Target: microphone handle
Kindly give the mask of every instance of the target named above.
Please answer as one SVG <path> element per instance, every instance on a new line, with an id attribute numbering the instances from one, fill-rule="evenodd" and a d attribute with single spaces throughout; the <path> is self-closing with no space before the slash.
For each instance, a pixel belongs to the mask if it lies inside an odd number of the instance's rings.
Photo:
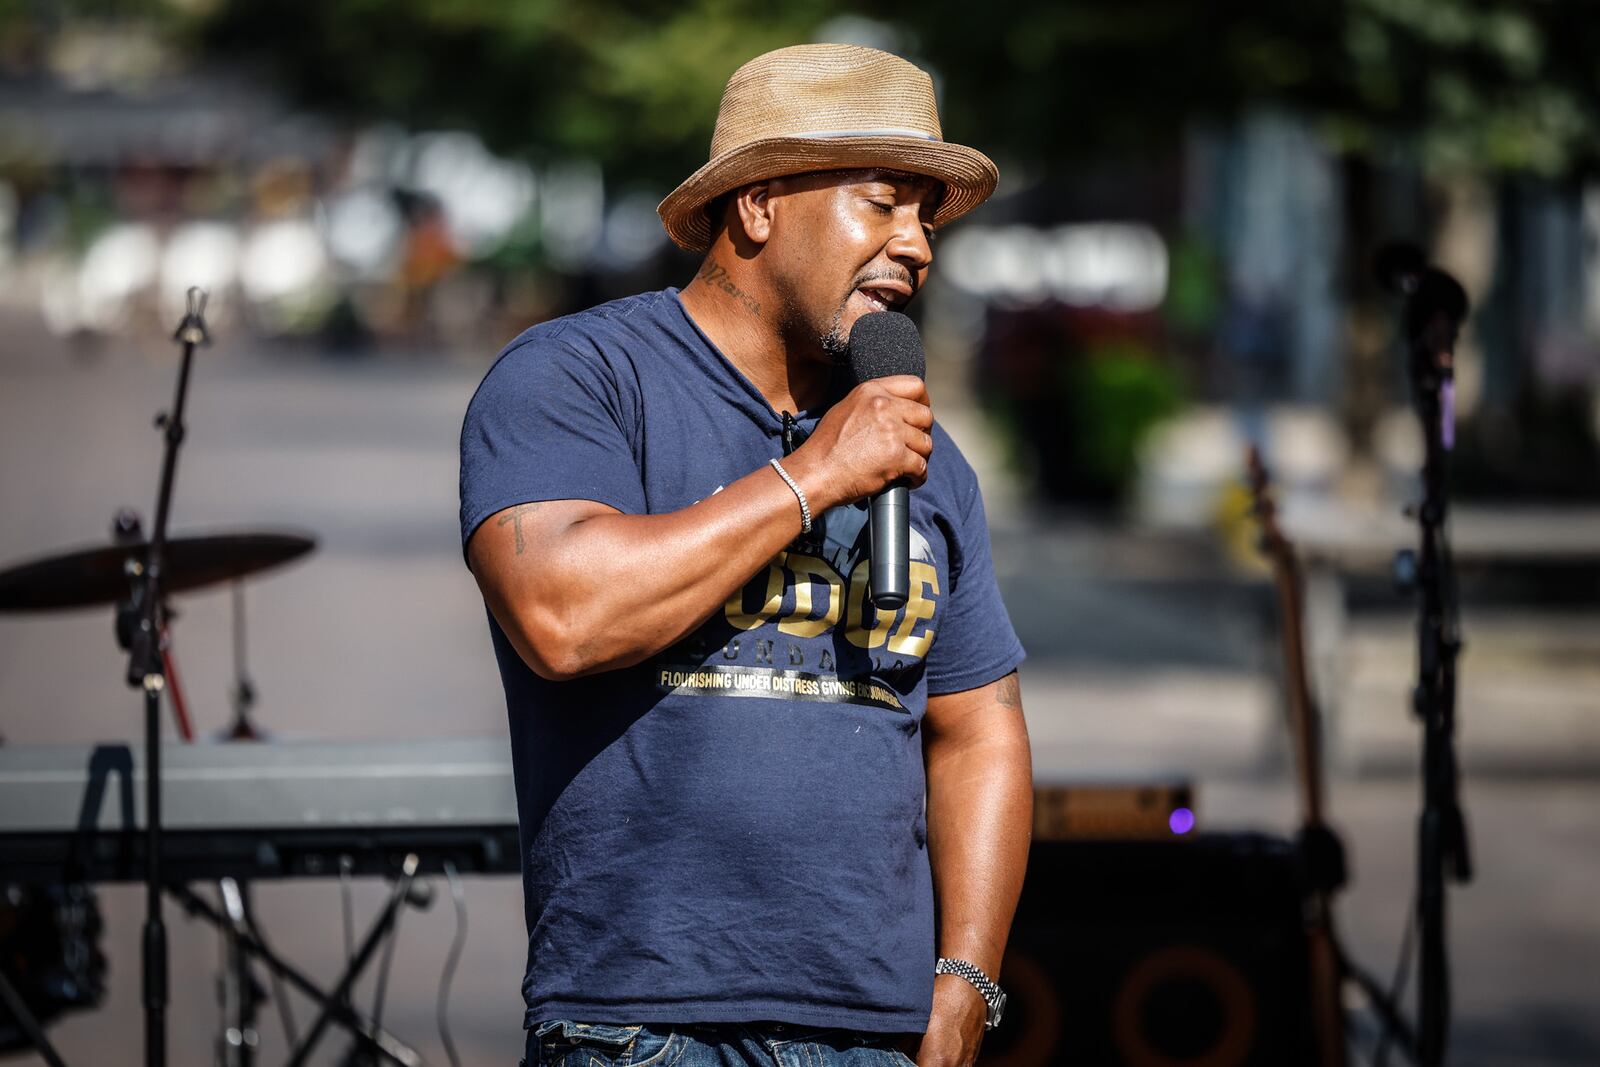
<path id="1" fill-rule="evenodd" d="M 869 507 L 870 555 L 870 594 L 875 607 L 880 610 L 895 610 L 905 605 L 909 594 L 909 488 L 902 484 L 895 484 L 871 498 Z"/>

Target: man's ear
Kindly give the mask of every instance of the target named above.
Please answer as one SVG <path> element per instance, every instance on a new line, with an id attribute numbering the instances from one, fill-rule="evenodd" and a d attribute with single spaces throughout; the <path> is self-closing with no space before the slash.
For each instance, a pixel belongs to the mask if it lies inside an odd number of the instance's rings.
<path id="1" fill-rule="evenodd" d="M 757 182 L 742 187 L 734 193 L 734 206 L 746 237 L 755 244 L 764 244 L 770 237 L 772 225 L 771 212 L 771 188 L 769 182 Z"/>

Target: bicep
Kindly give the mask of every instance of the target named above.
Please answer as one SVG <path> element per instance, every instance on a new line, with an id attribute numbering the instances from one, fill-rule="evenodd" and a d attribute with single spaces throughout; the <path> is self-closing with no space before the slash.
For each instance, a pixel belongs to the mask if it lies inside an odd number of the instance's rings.
<path id="1" fill-rule="evenodd" d="M 947 744 L 962 747 L 971 745 L 1028 743 L 1017 671 L 1013 671 L 992 682 L 968 690 L 929 696 L 923 726 L 930 751 Z"/>
<path id="2" fill-rule="evenodd" d="M 571 588 L 563 571 L 569 554 L 561 543 L 575 525 L 596 516 L 620 514 L 615 508 L 594 501 L 569 499 L 520 503 L 496 512 L 478 526 L 467 543 L 467 560 L 488 605 L 508 635 L 524 629 L 528 608 L 548 607 Z"/>
<path id="3" fill-rule="evenodd" d="M 591 500 L 552 500 L 520 503 L 496 512 L 482 522 L 469 538 L 467 552 L 469 565 L 481 584 L 486 577 L 506 570 L 537 566 L 540 562 L 549 559 L 551 543 L 576 523 L 598 515 L 619 513 L 615 508 Z"/>

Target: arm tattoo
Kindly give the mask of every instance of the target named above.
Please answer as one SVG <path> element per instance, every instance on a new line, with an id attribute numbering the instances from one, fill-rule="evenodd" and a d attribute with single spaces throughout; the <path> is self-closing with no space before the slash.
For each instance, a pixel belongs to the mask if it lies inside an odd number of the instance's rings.
<path id="1" fill-rule="evenodd" d="M 709 286 L 723 291 L 734 297 L 751 313 L 759 318 L 760 314 L 759 303 L 747 293 L 732 282 L 726 269 L 709 258 L 703 264 L 695 279 L 704 282 Z"/>
<path id="2" fill-rule="evenodd" d="M 1000 706 L 1010 708 L 1021 708 L 1020 682 L 1017 673 L 1013 672 L 999 680 L 996 685 L 995 696 L 996 701 Z"/>
<path id="3" fill-rule="evenodd" d="M 509 509 L 497 519 L 497 526 L 503 526 L 509 523 L 513 525 L 516 539 L 516 554 L 521 555 L 525 553 L 526 543 L 522 524 L 522 520 L 525 515 L 530 515 L 542 506 L 540 502 L 531 502 L 517 505 Z"/>

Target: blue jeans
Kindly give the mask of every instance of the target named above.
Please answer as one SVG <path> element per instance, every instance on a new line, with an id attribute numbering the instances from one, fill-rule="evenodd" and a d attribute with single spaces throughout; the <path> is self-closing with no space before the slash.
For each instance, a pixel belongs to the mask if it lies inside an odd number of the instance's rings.
<path id="1" fill-rule="evenodd" d="M 527 1031 L 524 1067 L 914 1067 L 913 1060 L 897 1049 L 898 1035 L 765 1023 L 702 1025 L 605 1025 L 558 1020 L 545 1022 Z"/>

